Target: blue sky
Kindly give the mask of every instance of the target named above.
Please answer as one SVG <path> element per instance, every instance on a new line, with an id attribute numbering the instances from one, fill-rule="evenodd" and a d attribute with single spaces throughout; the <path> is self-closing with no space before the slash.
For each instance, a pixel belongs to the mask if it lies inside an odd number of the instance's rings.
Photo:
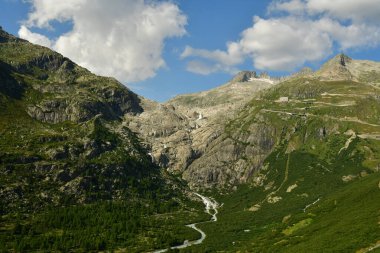
<path id="1" fill-rule="evenodd" d="M 186 71 L 186 61 L 179 59 L 179 52 L 183 51 L 186 45 L 191 45 L 197 48 L 203 48 L 211 50 L 216 49 L 225 49 L 227 41 L 232 41 L 239 37 L 240 32 L 252 24 L 253 13 L 257 14 L 264 15 L 266 11 L 266 1 L 236 0 L 223 1 L 219 0 L 183 0 L 178 2 L 182 10 L 188 17 L 187 35 L 181 38 L 174 39 L 167 41 L 164 57 L 170 69 L 161 69 L 156 77 L 136 84 L 141 86 L 141 90 L 136 89 L 137 92 L 154 99 L 163 100 L 178 94 L 196 92 L 212 88 L 225 83 L 231 78 L 231 74 L 221 72 L 208 75 L 202 75 Z M 249 70 L 253 69 L 252 63 L 247 61 L 239 67 L 245 70 Z"/>
<path id="2" fill-rule="evenodd" d="M 378 0 L 367 0 L 363 2 L 352 0 L 334 0 L 328 1 L 306 0 L 283 0 L 279 1 L 249 0 L 182 0 L 170 1 L 116 0 L 112 1 L 98 0 L 68 0 L 63 3 L 46 0 L 0 0 L 0 25 L 7 31 L 36 43 L 51 47 L 98 74 L 114 76 L 137 93 L 154 100 L 164 101 L 178 94 L 196 92 L 212 88 L 227 82 L 237 70 L 250 70 L 267 71 L 272 75 L 283 75 L 296 71 L 305 65 L 317 69 L 325 60 L 342 51 L 354 58 L 380 61 L 380 12 Z"/>

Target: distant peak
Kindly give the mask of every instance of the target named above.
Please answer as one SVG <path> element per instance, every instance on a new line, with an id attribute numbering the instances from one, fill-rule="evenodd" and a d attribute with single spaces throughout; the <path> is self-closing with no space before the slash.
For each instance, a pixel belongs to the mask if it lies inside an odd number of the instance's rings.
<path id="1" fill-rule="evenodd" d="M 303 67 L 298 73 L 302 75 L 312 74 L 313 72 L 313 70 L 309 67 Z"/>
<path id="2" fill-rule="evenodd" d="M 230 81 L 231 83 L 242 82 L 247 82 L 253 78 L 257 78 L 257 73 L 254 71 L 241 71 Z"/>
<path id="3" fill-rule="evenodd" d="M 322 66 L 320 70 L 316 72 L 317 76 L 321 78 L 323 80 L 352 80 L 353 77 L 348 67 L 352 62 L 353 60 L 348 56 L 342 53 L 337 55 L 328 61 Z"/>
<path id="4" fill-rule="evenodd" d="M 290 76 L 291 77 L 307 77 L 313 75 L 314 71 L 309 67 L 303 67 L 302 69 L 295 73 Z M 285 79 L 287 78 L 286 76 Z"/>
<path id="5" fill-rule="evenodd" d="M 327 62 L 330 63 L 337 64 L 343 66 L 344 68 L 347 64 L 351 63 L 352 60 L 353 59 L 348 56 L 342 53 L 341 53 L 337 55 Z"/>
<path id="6" fill-rule="evenodd" d="M 342 66 L 346 66 L 346 56 L 343 54 L 341 54 L 340 57 L 340 63 Z"/>

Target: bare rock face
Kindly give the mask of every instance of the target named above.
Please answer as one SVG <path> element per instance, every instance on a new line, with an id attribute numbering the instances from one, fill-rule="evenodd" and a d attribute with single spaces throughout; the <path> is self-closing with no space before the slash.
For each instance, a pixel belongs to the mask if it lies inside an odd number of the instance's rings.
<path id="1" fill-rule="evenodd" d="M 321 69 L 317 72 L 317 74 L 321 79 L 322 80 L 330 81 L 331 80 L 353 80 L 353 77 L 347 66 L 351 63 L 352 59 L 347 56 L 343 54 L 340 54 L 335 57 L 323 65 Z"/>
<path id="2" fill-rule="evenodd" d="M 206 188 L 215 186 L 220 187 L 245 182 L 260 165 L 273 146 L 270 128 L 257 126 L 254 130 L 255 135 L 230 136 L 225 133 L 225 124 L 236 116 L 238 111 L 260 91 L 272 87 L 274 83 L 251 77 L 257 77 L 253 71 L 242 75 L 246 82 L 232 82 L 212 90 L 200 93 L 180 96 L 173 99 L 164 104 L 160 104 L 146 100 L 142 100 L 143 113 L 133 116 L 129 115 L 125 116 L 124 124 L 137 133 L 149 149 L 154 162 L 175 174 L 182 174 L 183 178 L 188 181 L 191 188 Z M 245 156 L 250 157 L 248 160 L 241 158 Z M 250 143 L 248 145 L 240 143 Z"/>
<path id="3" fill-rule="evenodd" d="M 255 125 L 251 127 L 250 132 L 233 136 L 223 133 L 214 140 L 210 142 L 208 146 L 204 151 L 203 155 L 192 163 L 183 174 L 184 179 L 190 182 L 190 186 L 194 188 L 233 185 L 245 182 L 249 179 L 256 170 L 260 168 L 264 160 L 274 147 L 276 140 L 275 130 L 262 125 Z"/>
<path id="4" fill-rule="evenodd" d="M 146 100 L 142 102 L 144 112 L 135 116 L 126 116 L 124 122 L 127 126 L 137 133 L 149 149 L 153 161 L 173 173 L 182 175 L 192 188 L 205 188 L 230 186 L 246 182 L 262 167 L 264 161 L 279 143 L 281 139 L 287 142 L 286 152 L 292 152 L 300 146 L 299 141 L 290 139 L 298 129 L 298 124 L 288 125 L 292 119 L 299 118 L 301 123 L 307 117 L 307 113 L 299 112 L 286 112 L 286 104 L 276 104 L 277 97 L 260 97 L 260 92 L 273 87 L 271 95 L 284 96 L 296 100 L 314 101 L 316 97 L 323 93 L 323 86 L 317 84 L 322 80 L 328 81 L 347 80 L 352 81 L 359 80 L 368 69 L 377 73 L 378 63 L 357 61 L 343 55 L 339 55 L 326 63 L 319 71 L 314 72 L 310 69 L 305 69 L 289 77 L 275 80 L 264 74 L 259 76 L 254 72 L 241 72 L 230 82 L 217 88 L 199 93 L 183 95 L 174 98 L 163 104 L 154 103 Z M 337 132 L 336 126 L 326 126 L 322 125 L 306 133 L 304 138 L 313 138 L 323 142 L 328 136 Z M 278 108 L 267 112 L 255 111 L 249 101 L 256 105 L 267 99 L 273 101 L 273 106 Z M 279 121 L 271 122 L 270 114 L 277 115 Z M 275 87 L 280 81 L 285 81 L 277 91 Z M 236 122 L 234 126 L 230 128 L 231 122 Z M 306 111 L 303 107 L 297 109 Z M 294 103 L 287 99 L 287 103 Z M 242 111 L 245 116 L 241 118 Z"/>
<path id="5" fill-rule="evenodd" d="M 63 122 L 69 120 L 71 120 L 70 115 L 71 114 L 67 111 L 66 113 L 67 105 L 66 101 L 44 101 L 46 102 L 38 106 L 34 105 L 32 105 L 27 108 L 27 112 L 31 117 L 41 121 L 44 122 L 54 123 Z"/>
<path id="6" fill-rule="evenodd" d="M 132 131 L 137 132 L 149 148 L 153 160 L 159 165 L 172 171 L 183 171 L 186 167 L 193 159 L 196 154 L 191 145 L 192 141 L 191 133 L 197 126 L 190 124 L 190 120 L 184 115 L 177 112 L 173 106 L 162 105 L 148 100 L 144 100 L 143 103 L 144 112 L 136 116 L 130 115 L 126 115 L 124 124 L 128 126 Z"/>
<path id="7" fill-rule="evenodd" d="M 2 52 L 0 56 L 0 91 L 9 96 L 20 99 L 25 89 L 25 85 L 8 73 L 16 72 L 29 77 L 33 80 L 27 80 L 31 94 L 28 98 L 26 111 L 31 117 L 44 122 L 55 123 L 59 123 L 64 121 L 83 122 L 90 119 L 101 113 L 106 119 L 116 119 L 128 113 L 134 114 L 141 113 L 140 98 L 119 82 L 113 78 L 96 76 L 87 70 L 77 65 L 67 58 L 42 46 L 34 45 L 26 41 L 0 30 L 0 44 Z"/>
<path id="8" fill-rule="evenodd" d="M 32 44 L 7 33 L 0 29 L 0 115 L 1 127 L 0 141 L 1 145 L 0 154 L 0 215 L 6 213 L 10 210 L 29 211 L 40 210 L 48 204 L 61 205 L 61 204 L 88 203 L 98 200 L 127 199 L 129 193 L 138 198 L 138 188 L 154 189 L 150 186 L 161 184 L 166 180 L 140 143 L 136 135 L 123 125 L 120 118 L 126 115 L 135 115 L 142 112 L 139 97 L 113 78 L 97 76 L 82 68 L 61 55 L 47 48 Z M 145 184 L 139 184 L 142 179 Z"/>
<path id="9" fill-rule="evenodd" d="M 253 78 L 257 78 L 258 77 L 256 72 L 254 71 L 241 71 L 229 82 L 233 83 L 242 82 L 247 82 Z"/>
<path id="10" fill-rule="evenodd" d="M 325 81 L 340 81 L 345 80 L 359 82 L 371 83 L 376 85 L 380 84 L 380 63 L 378 62 L 363 60 L 354 60 L 347 56 L 343 54 L 339 54 L 323 65 L 320 70 L 319 70 L 312 75 L 315 78 Z"/>
<path id="11" fill-rule="evenodd" d="M 96 99 L 89 97 L 76 96 L 46 99 L 30 105 L 26 109 L 28 114 L 32 117 L 43 122 L 54 123 L 58 123 L 66 121 L 83 122 L 88 120 L 100 114 L 104 116 L 104 118 L 111 119 L 115 119 L 122 116 L 127 113 L 135 114 L 142 110 L 139 105 L 137 96 L 121 90 L 113 89 L 97 95 Z"/>

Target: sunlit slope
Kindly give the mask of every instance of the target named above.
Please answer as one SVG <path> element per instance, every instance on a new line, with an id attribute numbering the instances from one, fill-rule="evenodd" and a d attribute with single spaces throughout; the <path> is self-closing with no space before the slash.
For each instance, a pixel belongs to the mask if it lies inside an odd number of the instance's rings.
<path id="1" fill-rule="evenodd" d="M 325 81 L 303 77 L 289 80 L 262 93 L 260 97 L 251 101 L 225 129 L 226 139 L 232 139 L 242 147 L 253 150 L 262 147 L 263 143 L 258 142 L 242 141 L 242 136 L 255 136 L 270 133 L 271 146 L 259 170 L 255 171 L 247 183 L 237 187 L 237 191 L 219 195 L 219 202 L 223 203 L 218 222 L 203 227 L 210 236 L 198 250 L 215 249 L 225 252 L 234 252 L 240 250 L 244 252 L 346 252 L 365 251 L 377 244 L 380 239 L 380 175 L 379 171 L 380 157 L 380 113 L 379 89 L 373 84 L 350 81 Z M 254 159 L 247 152 L 243 158 L 248 163 Z M 285 102 L 279 102 L 280 97 L 286 97 Z"/>
<path id="2" fill-rule="evenodd" d="M 202 220 L 203 205 L 189 200 L 186 195 L 187 189 L 184 183 L 171 176 L 153 163 L 148 151 L 133 132 L 123 124 L 121 119 L 125 114 L 134 115 L 142 113 L 141 98 L 113 78 L 96 76 L 58 53 L 17 38 L 0 29 L 0 252 L 82 252 L 123 249 L 132 252 L 147 251 L 181 243 L 186 239 L 196 239 L 200 234 L 184 225 L 188 222 Z"/>

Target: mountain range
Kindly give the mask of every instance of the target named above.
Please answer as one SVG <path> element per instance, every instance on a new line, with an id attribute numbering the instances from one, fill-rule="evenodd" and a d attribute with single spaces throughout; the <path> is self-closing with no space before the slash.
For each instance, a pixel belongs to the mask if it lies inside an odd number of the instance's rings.
<path id="1" fill-rule="evenodd" d="M 52 251 L 73 252 L 99 251 L 144 252 L 166 248 L 199 238 L 200 232 L 184 225 L 193 223 L 207 235 L 201 243 L 182 248 L 181 252 L 375 252 L 380 245 L 380 63 L 353 59 L 343 54 L 337 55 L 316 71 L 306 69 L 287 77 L 275 78 L 252 71 L 244 71 L 222 86 L 203 92 L 178 96 L 164 103 L 155 102 L 135 94 L 114 78 L 97 76 L 50 49 L 32 44 L 0 30 L 0 252 Z M 204 213 L 202 201 L 196 193 L 214 197 L 216 222 L 197 223 L 209 220 L 209 209 Z"/>

